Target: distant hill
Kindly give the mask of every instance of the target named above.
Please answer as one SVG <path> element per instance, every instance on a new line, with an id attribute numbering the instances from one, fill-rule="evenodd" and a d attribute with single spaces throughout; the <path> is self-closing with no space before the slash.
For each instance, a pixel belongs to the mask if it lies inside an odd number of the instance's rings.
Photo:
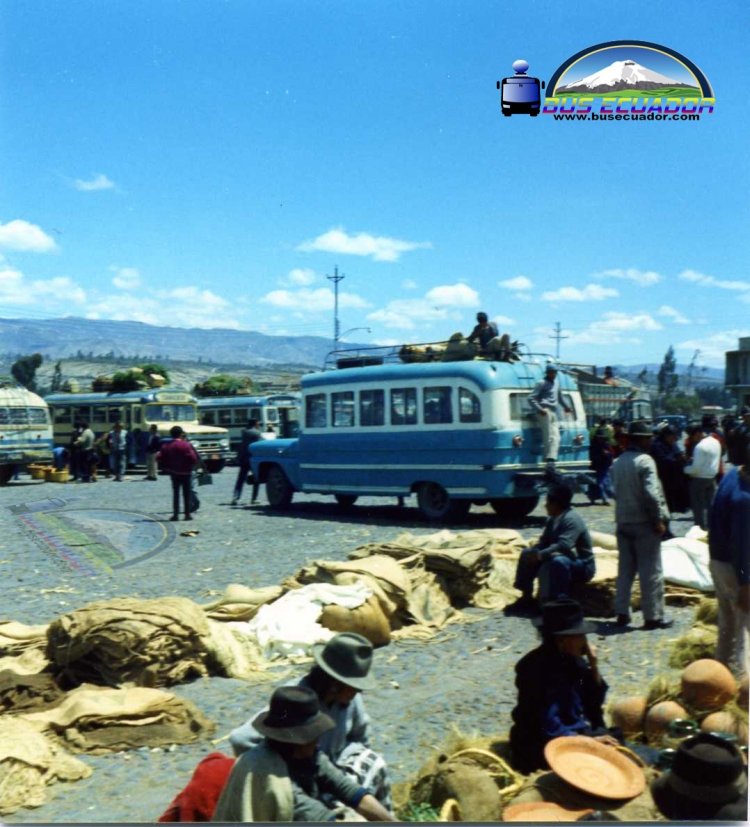
<path id="1" fill-rule="evenodd" d="M 0 353 L 7 358 L 17 354 L 41 353 L 47 359 L 82 357 L 90 355 L 120 357 L 137 356 L 144 359 L 164 359 L 253 366 L 292 365 L 309 368 L 320 368 L 332 346 L 331 339 L 312 336 L 271 336 L 256 332 L 221 329 L 178 328 L 155 326 L 138 322 L 97 320 L 67 317 L 58 319 L 35 320 L 25 319 L 0 319 Z"/>

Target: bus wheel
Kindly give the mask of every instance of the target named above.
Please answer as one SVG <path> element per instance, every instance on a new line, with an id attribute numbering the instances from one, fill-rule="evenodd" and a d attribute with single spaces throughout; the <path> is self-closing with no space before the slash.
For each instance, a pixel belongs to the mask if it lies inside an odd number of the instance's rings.
<path id="1" fill-rule="evenodd" d="M 358 498 L 356 495 L 336 494 L 335 498 L 339 506 L 345 509 L 352 507 L 356 502 Z"/>
<path id="2" fill-rule="evenodd" d="M 528 497 L 506 498 L 492 499 L 490 502 L 491 506 L 497 515 L 506 519 L 519 519 L 528 515 L 536 508 L 539 500 L 539 496 L 526 496 Z"/>
<path id="3" fill-rule="evenodd" d="M 14 473 L 14 466 L 10 465 L 5 466 L 0 466 L 0 486 L 4 486 L 8 484 L 12 478 Z"/>
<path id="4" fill-rule="evenodd" d="M 281 509 L 286 508 L 290 505 L 293 495 L 293 489 L 284 471 L 277 465 L 273 465 L 268 469 L 265 486 L 267 501 L 272 508 L 277 508 Z"/>
<path id="5" fill-rule="evenodd" d="M 208 459 L 204 461 L 204 464 L 208 473 L 215 474 L 219 473 L 223 469 L 225 465 L 225 461 L 219 458 L 217 459 Z"/>
<path id="6" fill-rule="evenodd" d="M 451 514 L 453 505 L 447 492 L 441 485 L 434 483 L 422 483 L 417 490 L 418 507 L 426 519 L 433 521 L 438 521 L 446 518 Z"/>

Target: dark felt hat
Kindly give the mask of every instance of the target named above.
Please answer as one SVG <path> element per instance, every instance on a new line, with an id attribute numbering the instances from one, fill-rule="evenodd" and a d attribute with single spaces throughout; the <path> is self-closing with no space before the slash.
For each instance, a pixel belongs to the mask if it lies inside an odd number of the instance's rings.
<path id="1" fill-rule="evenodd" d="M 628 428 L 628 435 L 634 437 L 653 437 L 653 430 L 644 420 L 637 420 L 632 422 L 631 422 Z"/>
<path id="2" fill-rule="evenodd" d="M 544 603 L 541 608 L 542 616 L 532 621 L 543 633 L 557 636 L 585 634 L 594 632 L 596 628 L 594 624 L 585 620 L 581 605 L 576 601 L 570 598 L 561 598 Z"/>
<path id="3" fill-rule="evenodd" d="M 671 769 L 654 780 L 651 785 L 652 796 L 661 813 L 670 819 L 691 819 L 700 820 L 732 817 L 744 812 L 743 821 L 747 817 L 747 772 L 741 755 L 736 746 L 718 735 L 711 733 L 700 733 L 681 743 L 675 755 Z"/>
<path id="4" fill-rule="evenodd" d="M 335 635 L 325 644 L 316 644 L 312 651 L 313 657 L 317 664 L 328 674 L 342 683 L 359 690 L 371 689 L 375 687 L 376 683 L 370 672 L 373 654 L 373 647 L 370 641 L 361 635 L 349 632 L 345 632 Z"/>
<path id="5" fill-rule="evenodd" d="M 263 735 L 273 740 L 293 744 L 308 744 L 335 727 L 334 721 L 321 711 L 318 696 L 309 688 L 297 686 L 283 686 L 276 689 L 271 698 L 269 709 L 262 712 L 253 720 L 253 727 Z"/>

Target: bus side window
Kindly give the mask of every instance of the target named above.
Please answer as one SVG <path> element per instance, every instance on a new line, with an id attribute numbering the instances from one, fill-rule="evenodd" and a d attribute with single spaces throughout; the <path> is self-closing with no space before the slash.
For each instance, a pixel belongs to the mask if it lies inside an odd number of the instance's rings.
<path id="1" fill-rule="evenodd" d="M 305 397 L 305 427 L 312 428 L 324 428 L 327 424 L 326 399 L 326 394 L 314 394 Z"/>
<path id="2" fill-rule="evenodd" d="M 71 408 L 67 406 L 62 407 L 55 407 L 53 410 L 53 418 L 56 423 L 72 423 L 72 417 Z"/>
<path id="3" fill-rule="evenodd" d="M 514 421 L 519 421 L 532 415 L 533 411 L 528 402 L 530 393 L 511 393 L 509 396 L 510 419 Z"/>
<path id="4" fill-rule="evenodd" d="M 354 393 L 350 391 L 334 393 L 331 396 L 332 422 L 333 427 L 354 427 Z"/>
<path id="5" fill-rule="evenodd" d="M 391 390 L 391 424 L 396 426 L 405 425 L 417 425 L 417 393 L 416 388 L 395 388 Z"/>
<path id="6" fill-rule="evenodd" d="M 452 388 L 446 386 L 444 387 L 426 387 L 424 390 L 423 420 L 425 424 L 440 424 L 449 423 L 453 422 L 451 395 Z"/>
<path id="7" fill-rule="evenodd" d="M 459 418 L 460 422 L 471 423 L 481 422 L 481 405 L 479 397 L 469 389 L 461 387 L 459 390 Z"/>
<path id="8" fill-rule="evenodd" d="M 0 407 L 0 425 L 6 425 L 10 423 L 9 409 L 6 407 Z"/>
<path id="9" fill-rule="evenodd" d="M 106 408 L 100 407 L 94 407 L 92 410 L 92 422 L 95 424 L 103 424 L 107 422 L 107 413 Z"/>
<path id="10" fill-rule="evenodd" d="M 74 421 L 85 421 L 89 423 L 91 422 L 91 411 L 89 407 L 79 407 L 74 409 Z"/>
<path id="11" fill-rule="evenodd" d="M 203 414 L 202 419 L 202 424 L 207 425 L 215 425 L 215 411 L 206 410 Z"/>
<path id="12" fill-rule="evenodd" d="M 278 423 L 279 419 L 278 412 L 277 408 L 273 407 L 266 407 L 266 422 L 273 423 Z M 260 419 L 260 415 L 256 418 Z"/>
<path id="13" fill-rule="evenodd" d="M 123 422 L 122 408 L 117 407 L 110 407 L 107 409 L 108 413 L 108 422 L 113 425 L 116 422 Z"/>
<path id="14" fill-rule="evenodd" d="M 385 403 L 385 395 L 383 390 L 362 390 L 359 395 L 360 426 L 380 426 L 384 425 Z"/>
<path id="15" fill-rule="evenodd" d="M 572 413 L 566 413 L 564 410 L 560 411 L 561 419 L 565 421 L 575 421 L 576 417 L 576 406 L 570 393 L 563 393 L 562 396 L 564 404 Z"/>
<path id="16" fill-rule="evenodd" d="M 232 413 L 231 409 L 218 409 L 218 424 L 223 427 L 231 426 Z"/>

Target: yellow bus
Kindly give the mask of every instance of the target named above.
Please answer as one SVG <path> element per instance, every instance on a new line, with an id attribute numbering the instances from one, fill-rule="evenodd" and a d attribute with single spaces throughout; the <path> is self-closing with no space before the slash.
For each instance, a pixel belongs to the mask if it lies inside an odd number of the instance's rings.
<path id="1" fill-rule="evenodd" d="M 97 436 L 110 431 L 118 420 L 129 433 L 128 465 L 139 466 L 145 464 L 148 433 L 151 424 L 157 424 L 159 437 L 169 439 L 172 426 L 178 425 L 183 429 L 210 472 L 215 473 L 221 470 L 228 459 L 233 455 L 229 444 L 229 435 L 226 428 L 203 425 L 199 422 L 196 397 L 184 390 L 160 388 L 120 393 L 91 392 L 87 393 L 52 393 L 45 398 L 52 416 L 54 439 L 58 445 L 69 446 L 76 421 L 86 421 Z"/>

